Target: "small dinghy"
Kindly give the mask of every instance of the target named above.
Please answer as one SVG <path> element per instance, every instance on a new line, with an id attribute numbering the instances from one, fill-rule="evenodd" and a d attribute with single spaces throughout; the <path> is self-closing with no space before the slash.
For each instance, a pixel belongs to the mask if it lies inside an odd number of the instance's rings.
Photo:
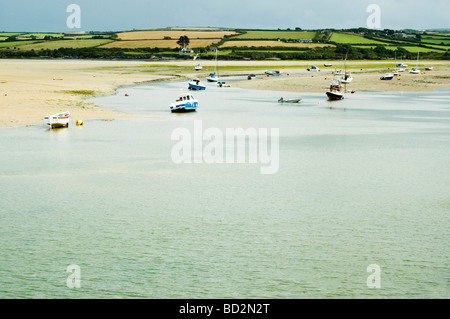
<path id="1" fill-rule="evenodd" d="M 296 99 L 285 99 L 282 97 L 277 101 L 280 103 L 300 103 L 301 101 L 301 99 L 300 98 Z"/>
<path id="2" fill-rule="evenodd" d="M 64 112 L 52 115 L 46 116 L 44 118 L 44 123 L 45 125 L 49 125 L 50 129 L 62 127 L 68 127 L 69 125 L 70 116 L 70 112 L 66 111 L 68 112 Z"/>

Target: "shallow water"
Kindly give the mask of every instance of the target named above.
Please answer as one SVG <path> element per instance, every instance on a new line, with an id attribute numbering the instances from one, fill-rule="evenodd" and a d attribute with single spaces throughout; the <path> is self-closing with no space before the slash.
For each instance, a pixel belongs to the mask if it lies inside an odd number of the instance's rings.
<path id="1" fill-rule="evenodd" d="M 123 119 L 111 121 L 90 120 L 81 127 L 74 126 L 50 131 L 41 125 L 0 130 L 0 297 L 5 298 L 448 298 L 450 278 L 449 251 L 450 175 L 450 103 L 448 90 L 424 93 L 358 92 L 341 101 L 327 102 L 325 94 L 270 92 L 208 86 L 206 91 L 191 93 L 201 102 L 197 113 L 171 114 L 167 106 L 179 93 L 187 91 L 185 82 L 164 82 L 122 89 L 115 95 L 94 100 L 120 111 L 158 117 Z M 194 120 L 202 120 L 203 128 L 279 128 L 279 171 L 271 175 L 260 174 L 260 163 L 230 164 L 175 164 L 171 158 L 173 130 L 179 127 L 194 131 Z M 377 264 L 381 269 L 380 288 L 369 288 L 367 266 Z M 68 265 L 79 265 L 81 274 L 80 288 L 68 288 Z M 299 105 L 276 103 L 281 98 L 304 98 Z"/>

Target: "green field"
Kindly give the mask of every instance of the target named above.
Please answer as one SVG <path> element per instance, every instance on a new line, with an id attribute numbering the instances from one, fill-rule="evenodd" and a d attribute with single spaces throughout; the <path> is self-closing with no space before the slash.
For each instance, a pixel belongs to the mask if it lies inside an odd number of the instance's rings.
<path id="1" fill-rule="evenodd" d="M 1 42 L 0 45 L 0 49 L 5 48 L 17 47 L 26 45 L 30 45 L 36 42 L 37 41 L 14 41 L 10 42 Z"/>
<path id="2" fill-rule="evenodd" d="M 365 38 L 361 36 L 352 34 L 340 33 L 333 33 L 331 37 L 330 41 L 343 44 L 379 44 L 384 45 L 387 43 L 379 41 Z"/>
<path id="3" fill-rule="evenodd" d="M 314 31 L 247 31 L 247 33 L 232 37 L 238 39 L 309 39 L 314 39 L 316 32 Z"/>
<path id="4" fill-rule="evenodd" d="M 444 39 L 446 38 L 422 38 L 421 42 L 424 43 L 436 44 L 438 45 L 443 43 L 444 45 L 446 44 L 450 45 L 450 38 Z"/>
<path id="5" fill-rule="evenodd" d="M 53 50 L 61 48 L 85 48 L 94 47 L 106 44 L 113 41 L 108 39 L 87 39 L 83 40 L 63 40 L 51 41 L 39 42 L 31 44 L 22 45 L 18 48 L 23 51 L 32 50 L 39 50 L 44 49 Z"/>

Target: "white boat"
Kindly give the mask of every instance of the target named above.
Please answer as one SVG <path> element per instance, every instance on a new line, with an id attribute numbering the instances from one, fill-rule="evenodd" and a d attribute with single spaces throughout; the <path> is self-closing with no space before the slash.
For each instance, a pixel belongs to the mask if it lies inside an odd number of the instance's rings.
<path id="1" fill-rule="evenodd" d="M 197 78 L 195 78 L 188 82 L 188 89 L 193 90 L 205 90 L 206 88 L 207 87 L 202 84 L 201 84 L 199 79 Z"/>
<path id="2" fill-rule="evenodd" d="M 395 66 L 399 68 L 404 68 L 408 67 L 408 65 L 401 63 L 399 63 Z"/>
<path id="3" fill-rule="evenodd" d="M 323 65 L 326 67 L 330 67 L 333 65 L 329 63 L 327 63 Z"/>
<path id="4" fill-rule="evenodd" d="M 394 76 L 394 74 L 388 73 L 384 74 L 386 75 L 380 77 L 381 80 L 392 80 Z"/>
<path id="5" fill-rule="evenodd" d="M 418 50 L 417 60 L 417 64 L 415 68 L 414 67 L 410 69 L 409 73 L 414 74 L 419 74 L 421 73 L 419 69 L 418 70 L 419 60 L 419 52 Z"/>
<path id="6" fill-rule="evenodd" d="M 68 112 L 64 112 L 52 115 L 46 116 L 44 118 L 44 123 L 45 125 L 49 125 L 50 129 L 61 127 L 68 127 L 69 125 L 70 116 L 70 112 L 66 111 Z"/>
<path id="7" fill-rule="evenodd" d="M 226 83 L 227 82 L 219 81 L 217 83 L 218 88 L 219 87 L 231 87 L 231 85 Z"/>
<path id="8" fill-rule="evenodd" d="M 349 74 L 351 73 L 346 73 L 342 76 L 341 81 L 342 83 L 346 84 L 350 83 L 353 79 L 353 77 Z"/>
<path id="9" fill-rule="evenodd" d="M 214 72 L 209 74 L 207 77 L 207 81 L 212 82 L 217 82 L 219 81 L 218 72 L 218 62 L 217 57 L 218 51 L 216 47 L 216 51 L 215 62 L 216 60 L 215 68 Z"/>
<path id="10" fill-rule="evenodd" d="M 198 64 L 194 66 L 194 70 L 198 71 L 201 70 L 202 70 L 202 65 L 200 64 Z"/>
<path id="11" fill-rule="evenodd" d="M 175 102 L 170 104 L 170 109 L 172 113 L 181 112 L 185 112 L 196 111 L 196 110 L 198 106 L 198 100 L 195 99 L 192 95 L 188 94 L 181 94 Z"/>

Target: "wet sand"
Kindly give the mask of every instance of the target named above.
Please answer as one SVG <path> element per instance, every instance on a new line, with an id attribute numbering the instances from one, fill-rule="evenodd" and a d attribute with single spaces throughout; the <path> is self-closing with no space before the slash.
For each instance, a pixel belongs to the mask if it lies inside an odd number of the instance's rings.
<path id="1" fill-rule="evenodd" d="M 85 98 L 101 95 L 113 94 L 117 88 L 155 81 L 196 77 L 203 79 L 214 67 L 215 61 L 200 61 L 204 69 L 197 73 L 192 68 L 196 62 L 190 61 L 103 61 L 81 60 L 0 60 L 0 127 L 11 127 L 41 124 L 44 116 L 70 110 L 72 121 L 92 119 L 109 119 L 123 117 L 139 117 L 139 115 L 126 114 L 112 111 L 106 107 L 86 101 Z M 328 89 L 334 67 L 330 68 L 321 67 L 324 62 L 300 61 L 220 61 L 220 76 L 257 74 L 257 79 L 234 82 L 232 86 L 250 89 L 301 92 L 324 92 Z M 352 61 L 347 69 L 352 72 L 354 79 L 348 87 L 349 90 L 396 91 L 428 91 L 438 88 L 450 88 L 450 61 L 435 61 L 429 64 L 435 66 L 435 70 L 416 75 L 403 72 L 400 77 L 389 81 L 380 81 L 380 76 L 393 69 L 383 68 L 387 61 Z M 278 77 L 264 75 L 265 68 L 270 69 L 275 66 L 286 74 Z M 310 72 L 305 69 L 315 64 L 319 65 L 321 72 Z M 370 66 L 361 70 L 360 65 Z M 336 66 L 342 68 L 341 62 Z"/>

